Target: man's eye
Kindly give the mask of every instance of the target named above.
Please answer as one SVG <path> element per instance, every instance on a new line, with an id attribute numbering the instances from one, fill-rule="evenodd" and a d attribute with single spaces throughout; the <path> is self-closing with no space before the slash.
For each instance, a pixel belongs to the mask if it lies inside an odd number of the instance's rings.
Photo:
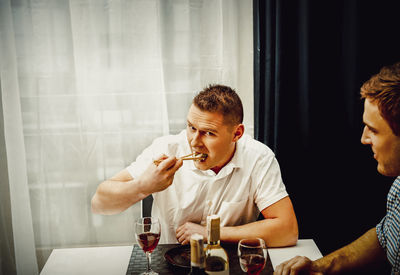
<path id="1" fill-rule="evenodd" d="M 369 131 L 375 134 L 377 133 L 376 129 L 375 129 L 368 127 Z"/>
<path id="2" fill-rule="evenodd" d="M 207 132 L 205 133 L 209 136 L 214 136 L 215 134 L 211 132 Z"/>

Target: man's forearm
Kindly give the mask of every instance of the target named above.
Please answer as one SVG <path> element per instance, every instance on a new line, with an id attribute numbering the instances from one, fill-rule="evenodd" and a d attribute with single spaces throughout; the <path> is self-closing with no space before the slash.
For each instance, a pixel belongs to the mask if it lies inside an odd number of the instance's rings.
<path id="1" fill-rule="evenodd" d="M 262 210 L 261 212 L 265 219 L 239 226 L 221 228 L 221 241 L 236 242 L 244 238 L 251 238 L 258 237 L 264 239 L 268 247 L 276 247 L 291 246 L 297 244 L 298 234 L 298 226 L 297 221 L 290 198 L 287 196 Z"/>
<path id="2" fill-rule="evenodd" d="M 276 247 L 291 246 L 296 244 L 298 237 L 298 231 L 297 222 L 282 222 L 282 220 L 277 218 L 273 219 L 266 219 L 243 225 L 230 227 L 221 227 L 221 241 L 232 242 L 237 242 L 241 239 L 246 238 L 253 238 L 257 237 L 265 240 L 268 247 Z"/>
<path id="3" fill-rule="evenodd" d="M 119 182 L 108 180 L 100 184 L 97 190 L 95 195 L 93 196 L 91 204 L 93 213 L 109 215 L 119 213 L 125 210 L 137 202 L 145 198 L 147 194 L 142 193 L 137 183 L 132 180 L 128 182 Z"/>
<path id="4" fill-rule="evenodd" d="M 353 242 L 346 246 L 318 260 L 314 261 L 312 265 L 314 270 L 323 272 L 325 274 L 336 274 L 340 272 L 352 271 L 359 270 L 370 267 L 375 267 L 383 264 L 386 259 L 386 256 L 384 251 L 380 245 L 378 240 L 375 228 L 372 228 L 359 238 Z"/>
<path id="5" fill-rule="evenodd" d="M 144 172 L 137 178 L 133 178 L 127 169 L 122 170 L 113 177 L 112 178 L 101 183 L 92 199 L 92 212 L 103 214 L 117 214 L 127 209 L 132 205 L 153 193 L 161 191 L 169 187 L 173 181 L 173 176 L 178 169 L 182 166 L 182 159 L 179 160 L 174 157 L 169 157 L 161 162 L 159 165 L 150 164 Z"/>

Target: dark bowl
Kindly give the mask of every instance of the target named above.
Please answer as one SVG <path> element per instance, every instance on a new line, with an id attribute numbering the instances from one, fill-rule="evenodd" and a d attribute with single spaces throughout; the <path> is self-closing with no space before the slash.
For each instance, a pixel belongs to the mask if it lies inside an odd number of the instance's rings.
<path id="1" fill-rule="evenodd" d="M 181 246 L 175 247 L 170 249 L 165 252 L 164 257 L 167 262 L 172 270 L 174 271 L 174 274 L 188 274 L 190 271 L 190 246 L 188 245 L 183 245 Z"/>

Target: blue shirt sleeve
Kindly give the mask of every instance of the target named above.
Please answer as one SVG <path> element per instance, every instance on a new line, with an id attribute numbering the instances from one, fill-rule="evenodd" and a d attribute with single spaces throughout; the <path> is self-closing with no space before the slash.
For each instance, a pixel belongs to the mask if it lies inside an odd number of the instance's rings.
<path id="1" fill-rule="evenodd" d="M 392 266 L 392 275 L 400 271 L 400 177 L 397 178 L 392 185 L 387 197 L 387 209 L 385 217 L 381 221 L 376 227 L 376 231 L 379 243 L 382 247 L 386 253 L 388 260 Z"/>

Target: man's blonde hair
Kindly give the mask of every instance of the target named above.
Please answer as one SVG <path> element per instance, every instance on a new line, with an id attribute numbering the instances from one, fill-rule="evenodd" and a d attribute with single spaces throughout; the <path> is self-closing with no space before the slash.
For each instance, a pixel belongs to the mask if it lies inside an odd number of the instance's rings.
<path id="1" fill-rule="evenodd" d="M 378 74 L 374 75 L 361 86 L 361 97 L 366 98 L 376 103 L 382 116 L 388 123 L 393 132 L 396 136 L 400 136 L 400 62 L 392 65 L 383 67 Z"/>

